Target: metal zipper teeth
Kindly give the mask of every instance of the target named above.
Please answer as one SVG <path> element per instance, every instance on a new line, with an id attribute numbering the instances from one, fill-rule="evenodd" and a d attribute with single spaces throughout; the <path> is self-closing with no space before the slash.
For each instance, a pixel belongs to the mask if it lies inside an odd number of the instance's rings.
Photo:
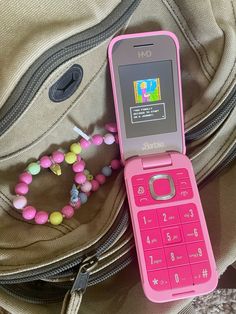
<path id="1" fill-rule="evenodd" d="M 206 178 L 201 181 L 199 185 L 200 185 L 201 188 L 208 182 L 212 179 L 218 175 L 225 169 L 235 160 L 236 156 L 236 143 L 230 150 L 226 156 L 218 165 Z"/>
<path id="2" fill-rule="evenodd" d="M 185 134 L 186 141 L 188 142 L 196 140 L 206 135 L 225 119 L 230 112 L 232 111 L 236 104 L 236 88 L 235 86 L 227 98 L 220 106 L 220 107 L 209 116 L 201 123 L 190 131 Z"/>
<path id="3" fill-rule="evenodd" d="M 30 68 L 25 74 L 2 108 L 0 114 L 0 136 L 16 121 L 27 108 L 35 95 L 43 83 L 56 68 L 68 60 L 83 53 L 88 50 L 96 46 L 116 33 L 128 19 L 136 8 L 141 0 L 123 0 L 113 11 L 110 15 L 97 25 L 79 34 L 73 36 L 56 45 L 43 54 Z"/>
<path id="4" fill-rule="evenodd" d="M 0 283 L 5 284 L 10 284 L 26 282 L 43 279 L 43 278 L 55 276 L 58 274 L 76 266 L 80 264 L 86 254 L 93 252 L 98 256 L 105 252 L 113 243 L 119 235 L 125 229 L 123 228 L 128 228 L 129 222 L 129 217 L 128 210 L 125 209 L 123 204 L 123 210 L 121 210 L 117 218 L 117 224 L 114 230 L 106 235 L 106 239 L 102 238 L 94 246 L 90 248 L 88 252 L 83 251 L 83 254 L 79 253 L 74 255 L 68 260 L 62 260 L 54 266 L 53 264 L 33 270 L 22 273 L 16 274 L 9 276 L 1 276 Z M 101 246 L 99 244 L 102 242 Z"/>
<path id="5" fill-rule="evenodd" d="M 92 286 L 96 284 L 100 283 L 116 274 L 122 270 L 132 262 L 135 258 L 135 253 L 134 249 L 130 252 L 129 252 L 119 260 L 118 260 L 107 268 L 104 269 L 101 273 L 96 275 L 96 276 L 91 275 L 89 279 L 89 281 L 88 286 Z M 70 284 L 65 284 L 60 286 L 61 290 L 62 289 L 64 288 L 64 292 L 63 289 L 60 294 L 58 292 L 58 296 L 43 299 L 38 297 L 30 297 L 19 292 L 20 291 L 13 288 L 15 287 L 7 286 L 0 286 L 0 288 L 12 296 L 16 298 L 30 303 L 37 304 L 55 303 L 56 302 L 62 301 L 67 290 L 71 288 L 72 283 L 68 283 Z"/>

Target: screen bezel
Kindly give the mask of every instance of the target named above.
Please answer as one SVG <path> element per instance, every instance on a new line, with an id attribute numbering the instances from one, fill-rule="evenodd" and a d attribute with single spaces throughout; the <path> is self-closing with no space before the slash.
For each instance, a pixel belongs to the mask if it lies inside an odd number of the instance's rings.
<path id="1" fill-rule="evenodd" d="M 119 36 L 113 39 L 109 47 L 109 55 L 115 105 L 121 151 L 123 161 L 131 157 L 140 156 L 169 151 L 176 151 L 181 153 L 185 153 L 184 135 L 183 122 L 182 103 L 181 86 L 179 68 L 179 57 L 176 37 L 170 36 L 168 32 L 153 32 L 151 36 L 146 34 L 124 35 Z M 123 106 L 119 75 L 119 66 L 124 65 L 138 64 L 148 62 L 166 61 L 164 60 L 172 60 L 175 107 L 176 117 L 176 124 L 177 130 L 174 132 L 128 138 L 126 136 Z"/>

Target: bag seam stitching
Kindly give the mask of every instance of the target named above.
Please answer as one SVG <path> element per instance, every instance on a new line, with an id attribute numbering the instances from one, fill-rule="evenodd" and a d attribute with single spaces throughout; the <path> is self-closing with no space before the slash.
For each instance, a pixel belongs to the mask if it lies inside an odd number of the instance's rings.
<path id="1" fill-rule="evenodd" d="M 208 75 L 210 77 L 207 77 L 204 73 L 204 75 L 208 81 L 209 82 L 210 82 L 210 78 L 212 78 L 213 75 L 209 73 L 209 71 L 206 67 L 203 61 L 203 56 L 202 52 L 200 52 L 195 43 L 190 38 L 185 27 L 182 22 L 179 15 L 177 13 L 173 6 L 170 2 L 169 0 L 165 0 L 168 4 L 170 7 L 172 11 L 169 12 L 176 17 L 178 21 L 182 28 L 181 30 L 180 25 L 179 27 L 178 23 L 176 23 L 181 31 L 185 35 L 188 40 L 194 47 L 197 52 L 198 52 L 200 60 L 202 61 L 202 66 L 203 64 L 204 69 Z M 193 37 L 195 39 L 190 30 L 189 31 Z M 180 8 L 176 5 L 176 6 L 178 9 Z M 187 25 L 186 21 L 184 18 L 186 25 Z M 174 0 L 172 1 L 176 4 L 174 1 Z M 181 12 L 180 9 L 179 11 Z"/>
<path id="2" fill-rule="evenodd" d="M 94 75 L 88 82 L 81 91 L 78 95 L 76 99 L 60 114 L 53 124 L 48 128 L 40 135 L 26 146 L 25 146 L 17 151 L 3 156 L 0 156 L 0 161 L 6 159 L 11 158 L 12 154 L 14 156 L 19 154 L 26 149 L 32 147 L 43 137 L 49 132 L 53 130 L 53 129 L 66 114 L 67 113 L 71 110 L 78 101 L 78 100 L 83 94 L 90 86 L 99 74 L 106 63 L 106 59 L 105 57 L 105 61 L 103 61 L 101 66 L 99 67 L 97 72 Z M 47 90 L 49 84 L 50 84 L 61 75 L 62 72 L 66 70 L 64 69 L 52 80 L 47 83 L 47 86 L 44 87 L 35 97 L 32 101 L 32 103 L 30 107 L 32 107 L 33 104 L 41 95 L 43 93 Z M 69 70 L 70 65 L 69 65 L 65 68 Z M 46 84 L 46 82 L 45 81 L 45 86 Z"/>
<path id="3" fill-rule="evenodd" d="M 216 70 L 212 64 L 211 63 L 209 59 L 208 53 L 206 49 L 202 43 L 201 45 L 201 43 L 193 34 L 186 20 L 183 15 L 181 10 L 179 6 L 176 2 L 175 0 L 173 0 L 173 1 L 181 14 L 181 15 L 185 22 L 188 28 L 188 30 L 191 34 L 194 39 L 199 45 L 203 50 L 205 53 L 206 59 L 209 65 L 214 72 L 216 72 Z M 195 47 L 197 51 L 197 47 L 195 45 Z M 212 75 L 211 75 L 208 73 L 210 76 L 214 76 Z M 200 55 L 200 51 L 198 51 L 199 53 Z M 201 58 L 202 60 L 203 62 L 203 58 Z M 165 0 L 167 1 L 169 0 Z M 183 28 L 183 25 L 182 26 Z M 203 56 L 204 58 L 204 55 Z"/>

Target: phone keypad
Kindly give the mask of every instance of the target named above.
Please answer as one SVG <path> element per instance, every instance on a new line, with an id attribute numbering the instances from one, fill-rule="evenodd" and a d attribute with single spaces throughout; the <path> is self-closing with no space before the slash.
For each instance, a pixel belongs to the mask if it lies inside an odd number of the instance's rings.
<path id="1" fill-rule="evenodd" d="M 162 204 L 166 207 L 138 211 L 138 219 L 141 235 L 148 278 L 150 286 L 155 290 L 159 291 L 178 288 L 203 283 L 209 280 L 211 276 L 211 271 L 206 247 L 196 205 L 189 200 L 193 197 L 193 192 L 187 170 L 183 168 L 184 169 L 172 170 L 165 172 L 172 176 L 175 187 L 175 194 L 172 199 L 166 200 L 154 200 L 150 194 L 148 181 L 153 174 L 146 174 L 143 176 L 134 176 L 131 183 L 135 183 L 134 192 L 135 202 L 137 206 L 156 204 Z M 178 200 L 187 200 L 179 205 L 173 206 L 168 206 L 167 202 L 172 203 Z M 162 191 L 160 187 L 157 189 L 159 194 L 162 193 L 166 195 L 168 190 L 167 182 Z M 144 189 L 139 189 L 141 185 Z M 141 196 L 141 191 L 144 191 Z"/>
<path id="2" fill-rule="evenodd" d="M 191 199 L 193 197 L 193 193 L 188 173 L 186 169 L 182 168 L 177 170 L 167 170 L 164 175 L 162 172 L 149 173 L 142 175 L 132 176 L 132 183 L 135 201 L 136 205 L 140 207 L 159 203 L 163 204 L 164 203 Z M 173 192 L 171 188 L 169 180 L 161 177 L 162 176 L 166 176 L 172 179 L 174 184 L 175 189 L 173 197 L 165 200 L 156 200 L 153 196 L 153 194 L 157 195 L 161 196 L 165 196 Z M 151 180 L 154 176 L 160 176 L 160 179 Z M 154 193 L 150 191 L 151 186 L 153 187 Z"/>

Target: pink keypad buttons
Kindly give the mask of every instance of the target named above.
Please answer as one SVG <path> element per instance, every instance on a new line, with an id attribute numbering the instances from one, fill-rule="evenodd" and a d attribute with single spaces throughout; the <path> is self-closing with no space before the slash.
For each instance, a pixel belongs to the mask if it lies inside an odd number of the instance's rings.
<path id="1" fill-rule="evenodd" d="M 181 242 L 182 240 L 181 234 L 180 227 L 176 226 L 178 227 L 174 227 L 162 229 L 162 236 L 164 245 L 169 245 Z"/>
<path id="2" fill-rule="evenodd" d="M 179 214 L 181 222 L 184 223 L 195 221 L 199 220 L 197 209 L 195 205 L 191 203 L 187 204 L 181 205 L 179 207 Z"/>
<path id="3" fill-rule="evenodd" d="M 147 182 L 145 176 L 141 175 L 142 176 L 138 175 L 140 176 L 133 176 L 132 179 L 132 185 L 140 185 L 147 184 L 144 182 Z"/>
<path id="4" fill-rule="evenodd" d="M 155 250 L 147 251 L 144 253 L 145 255 L 146 266 L 148 271 L 157 269 L 164 268 L 166 267 L 166 263 L 164 251 L 163 249 L 157 249 Z"/>
<path id="5" fill-rule="evenodd" d="M 208 260 L 208 257 L 206 249 L 204 242 L 195 242 L 197 243 L 192 243 L 187 245 L 188 258 L 189 258 L 190 263 L 193 263 L 200 262 Z"/>
<path id="6" fill-rule="evenodd" d="M 174 173 L 172 174 L 175 179 L 177 180 L 185 178 L 188 178 L 189 177 L 188 172 L 186 168 L 180 168 L 178 169 L 172 172 Z"/>
<path id="7" fill-rule="evenodd" d="M 191 199 L 193 197 L 193 193 L 191 188 L 180 188 L 180 186 L 176 186 L 176 195 L 174 199 L 174 201 L 180 200 L 184 200 Z"/>
<path id="8" fill-rule="evenodd" d="M 168 208 L 163 208 L 157 209 L 157 213 L 158 219 L 160 226 L 166 226 L 170 225 L 179 224 L 180 220 L 179 221 L 179 216 L 177 207 L 166 207 Z"/>
<path id="9" fill-rule="evenodd" d="M 173 289 L 175 288 L 179 288 L 193 285 L 193 280 L 191 272 L 190 266 L 179 266 L 179 267 L 171 269 L 169 269 L 169 276 L 171 285 Z"/>
<path id="10" fill-rule="evenodd" d="M 203 236 L 201 227 L 200 223 L 196 222 L 197 223 L 185 224 L 183 226 L 183 233 L 185 241 L 188 242 L 200 241 L 204 239 Z"/>
<path id="11" fill-rule="evenodd" d="M 158 226 L 156 213 L 155 210 L 144 210 L 146 211 L 141 211 L 138 213 L 138 217 L 139 225 L 141 230 L 152 228 L 154 228 Z"/>
<path id="12" fill-rule="evenodd" d="M 161 179 L 156 179 L 153 183 L 153 187 L 156 195 L 160 196 L 167 195 L 171 193 L 170 181 L 169 180 L 164 178 L 159 178 Z"/>
<path id="13" fill-rule="evenodd" d="M 207 262 L 202 262 L 204 263 L 200 263 L 191 265 L 192 272 L 194 284 L 199 284 L 207 282 L 210 279 L 211 275 L 211 271 L 210 264 Z"/>
<path id="14" fill-rule="evenodd" d="M 191 188 L 191 184 L 190 179 L 186 178 L 182 178 L 177 180 L 177 185 L 182 189 L 186 189 Z"/>
<path id="15" fill-rule="evenodd" d="M 166 290 L 171 288 L 169 279 L 168 272 L 167 270 L 159 270 L 161 271 L 156 271 L 148 272 L 148 278 L 150 286 L 155 290 L 159 291 Z"/>
<path id="16" fill-rule="evenodd" d="M 145 185 L 136 185 L 138 186 L 133 186 L 134 193 L 135 197 L 137 197 L 146 196 L 148 192 L 147 189 Z"/>
<path id="17" fill-rule="evenodd" d="M 188 256 L 186 248 L 184 245 L 180 245 L 180 246 L 171 247 L 169 248 L 165 248 L 165 254 L 168 267 L 172 267 L 181 265 L 188 264 L 189 263 L 188 258 Z"/>
<path id="18" fill-rule="evenodd" d="M 141 236 L 143 245 L 143 249 L 145 250 L 154 249 L 160 247 L 162 247 L 162 241 L 160 229 L 153 229 L 149 230 L 144 230 L 141 232 Z"/>

